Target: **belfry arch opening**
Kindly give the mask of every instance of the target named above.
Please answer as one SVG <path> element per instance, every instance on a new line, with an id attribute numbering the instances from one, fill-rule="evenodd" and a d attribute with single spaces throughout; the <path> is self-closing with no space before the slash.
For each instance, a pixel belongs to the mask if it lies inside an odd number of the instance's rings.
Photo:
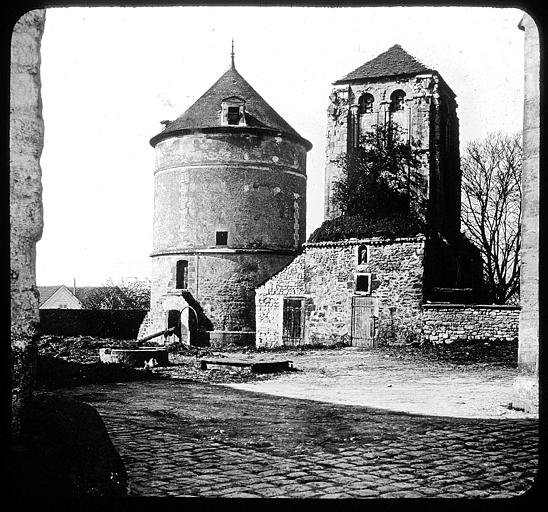
<path id="1" fill-rule="evenodd" d="M 358 106 L 358 113 L 361 114 L 372 113 L 373 111 L 374 98 L 370 93 L 366 93 L 361 95 L 359 99 Z"/>
<path id="2" fill-rule="evenodd" d="M 390 110 L 393 112 L 404 110 L 405 104 L 405 99 L 406 95 L 404 91 L 400 89 L 393 91 L 390 97 Z"/>

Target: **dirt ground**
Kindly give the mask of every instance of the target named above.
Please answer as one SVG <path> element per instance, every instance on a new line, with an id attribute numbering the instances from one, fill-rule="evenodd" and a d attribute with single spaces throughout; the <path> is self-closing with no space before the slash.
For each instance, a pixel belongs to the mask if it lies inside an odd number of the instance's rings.
<path id="1" fill-rule="evenodd" d="M 239 389 L 295 398 L 302 398 L 339 404 L 367 406 L 417 414 L 471 418 L 527 418 L 536 416 L 511 408 L 513 379 L 518 375 L 516 366 L 517 345 L 506 343 L 463 343 L 441 346 L 421 346 L 383 347 L 369 350 L 350 347 L 281 349 L 270 351 L 234 347 L 223 349 L 176 347 L 170 354 L 170 366 L 154 368 L 148 371 L 123 368 L 116 369 L 99 363 L 99 348 L 127 346 L 131 343 L 112 340 L 100 340 L 86 337 L 64 338 L 50 336 L 40 339 L 39 350 L 44 367 L 44 359 L 49 365 L 50 371 L 41 371 L 43 389 L 96 382 L 115 382 L 118 373 L 124 381 L 145 378 L 171 378 L 222 384 Z M 223 359 L 262 360 L 292 360 L 293 371 L 274 374 L 254 374 L 229 368 L 221 370 L 200 370 L 200 361 L 203 357 Z M 58 359 L 71 363 L 71 378 L 56 383 L 61 377 Z M 50 365 L 57 359 L 57 365 Z"/>

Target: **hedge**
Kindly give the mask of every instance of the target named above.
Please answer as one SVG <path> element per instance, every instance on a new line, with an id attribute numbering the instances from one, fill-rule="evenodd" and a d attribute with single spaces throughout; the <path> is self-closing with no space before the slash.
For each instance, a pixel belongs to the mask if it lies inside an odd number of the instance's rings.
<path id="1" fill-rule="evenodd" d="M 374 237 L 393 238 L 414 236 L 420 233 L 425 233 L 424 225 L 408 214 L 397 212 L 387 215 L 374 217 L 356 216 L 349 216 L 345 215 L 326 221 L 310 235 L 308 242 L 312 243 L 328 241 L 337 241 L 352 238 L 367 238 Z"/>
<path id="2" fill-rule="evenodd" d="M 128 340 L 137 338 L 139 328 L 148 311 L 144 310 L 97 310 L 75 309 L 41 309 L 40 316 L 39 333 L 45 335 L 72 336 L 91 336 L 101 338 L 123 339 Z"/>

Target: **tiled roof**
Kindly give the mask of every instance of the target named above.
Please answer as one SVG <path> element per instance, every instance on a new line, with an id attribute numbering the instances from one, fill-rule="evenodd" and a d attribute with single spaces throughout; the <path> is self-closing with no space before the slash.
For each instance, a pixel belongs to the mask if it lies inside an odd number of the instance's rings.
<path id="1" fill-rule="evenodd" d="M 373 59 L 367 62 L 350 73 L 341 79 L 337 80 L 334 84 L 344 83 L 350 81 L 371 78 L 376 78 L 403 75 L 409 75 L 427 72 L 433 72 L 433 69 L 427 67 L 405 51 L 400 45 L 396 44 Z"/>
<path id="2" fill-rule="evenodd" d="M 39 303 L 41 305 L 47 301 L 58 289 L 64 286 L 69 290 L 69 292 L 74 294 L 77 299 L 81 302 L 84 300 L 92 293 L 99 290 L 105 290 L 113 287 L 96 286 L 84 287 L 77 287 L 75 288 L 71 286 L 61 285 L 56 285 L 54 286 L 39 286 L 37 287 L 40 294 L 40 298 Z"/>
<path id="3" fill-rule="evenodd" d="M 39 293 L 39 305 L 41 305 L 47 301 L 61 286 L 62 285 L 59 285 L 55 286 L 37 286 Z"/>
<path id="4" fill-rule="evenodd" d="M 163 131 L 151 139 L 150 143 L 154 146 L 169 135 L 179 131 L 221 127 L 220 113 L 222 100 L 235 95 L 245 100 L 245 109 L 246 125 L 254 128 L 276 130 L 297 139 L 310 149 L 311 145 L 307 140 L 302 138 L 253 88 L 232 66 L 185 112 L 175 120 L 167 124 Z"/>

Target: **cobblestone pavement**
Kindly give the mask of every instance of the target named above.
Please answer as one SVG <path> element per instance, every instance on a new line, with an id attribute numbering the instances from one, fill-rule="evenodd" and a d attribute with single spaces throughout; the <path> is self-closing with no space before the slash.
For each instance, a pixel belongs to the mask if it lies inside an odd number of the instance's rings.
<path id="1" fill-rule="evenodd" d="M 394 497 L 512 497 L 527 491 L 534 480 L 537 468 L 538 423 L 536 419 L 476 419 L 412 415 L 368 407 L 329 403 L 262 394 L 223 386 L 180 380 L 82 386 L 58 392 L 90 403 L 100 412 L 115 445 L 125 462 L 133 495 L 156 496 L 341 498 Z"/>

